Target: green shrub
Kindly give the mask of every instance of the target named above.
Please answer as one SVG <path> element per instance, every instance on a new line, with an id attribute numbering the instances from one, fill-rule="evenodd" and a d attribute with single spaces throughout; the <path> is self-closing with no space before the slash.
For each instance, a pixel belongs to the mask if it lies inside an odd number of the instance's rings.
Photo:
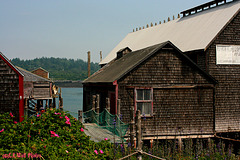
<path id="1" fill-rule="evenodd" d="M 78 121 L 68 113 L 58 110 L 52 109 L 48 109 L 45 113 L 30 117 L 19 123 L 14 122 L 13 118 L 10 113 L 7 113 L 0 115 L 0 158 L 10 158 L 14 156 L 19 158 L 20 156 L 28 158 L 28 157 L 41 156 L 42 159 L 113 159 L 114 157 L 112 144 L 108 141 L 104 140 L 98 143 L 91 141 L 89 136 L 88 136 L 83 132 L 84 126 Z"/>

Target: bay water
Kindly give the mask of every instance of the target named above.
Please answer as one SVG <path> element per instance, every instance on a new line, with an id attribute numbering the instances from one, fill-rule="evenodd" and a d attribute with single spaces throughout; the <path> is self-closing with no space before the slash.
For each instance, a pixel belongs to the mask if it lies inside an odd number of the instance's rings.
<path id="1" fill-rule="evenodd" d="M 83 88 L 61 88 L 63 101 L 63 107 L 64 111 L 68 111 L 70 114 L 76 118 L 78 118 L 78 110 L 82 110 L 83 108 Z"/>

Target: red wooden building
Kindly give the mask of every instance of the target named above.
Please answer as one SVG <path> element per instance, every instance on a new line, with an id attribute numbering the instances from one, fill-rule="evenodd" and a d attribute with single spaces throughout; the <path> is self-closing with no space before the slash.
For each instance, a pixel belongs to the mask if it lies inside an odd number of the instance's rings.
<path id="1" fill-rule="evenodd" d="M 10 60 L 8 60 L 0 51 L 0 113 L 11 112 L 17 117 L 15 118 L 21 122 L 23 120 L 24 112 L 24 92 L 23 83 L 24 75 L 20 72 L 18 68 L 17 68 L 12 64 Z"/>

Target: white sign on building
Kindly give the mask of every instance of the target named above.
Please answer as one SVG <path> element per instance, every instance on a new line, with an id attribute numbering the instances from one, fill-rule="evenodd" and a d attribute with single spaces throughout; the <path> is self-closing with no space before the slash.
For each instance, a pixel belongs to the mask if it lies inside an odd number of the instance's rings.
<path id="1" fill-rule="evenodd" d="M 235 64 L 240 64 L 240 45 L 216 45 L 216 64 L 224 64 L 228 65 Z"/>

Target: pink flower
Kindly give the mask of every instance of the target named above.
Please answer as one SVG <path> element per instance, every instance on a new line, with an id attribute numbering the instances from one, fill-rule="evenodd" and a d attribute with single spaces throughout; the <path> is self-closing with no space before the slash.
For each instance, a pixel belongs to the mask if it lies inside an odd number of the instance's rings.
<path id="1" fill-rule="evenodd" d="M 70 121 L 66 121 L 65 123 L 70 125 L 71 127 L 71 125 Z"/>
<path id="2" fill-rule="evenodd" d="M 57 115 L 61 115 L 61 113 L 56 113 L 56 112 L 53 114 Z"/>
<path id="3" fill-rule="evenodd" d="M 14 121 L 14 124 L 17 124 L 17 121 Z"/>
<path id="4" fill-rule="evenodd" d="M 84 132 L 84 130 L 85 129 L 81 128 L 81 132 Z"/>
<path id="5" fill-rule="evenodd" d="M 43 141 L 43 139 L 40 140 Z"/>
<path id="6" fill-rule="evenodd" d="M 64 118 L 60 116 L 59 118 L 61 119 Z"/>
<path id="7" fill-rule="evenodd" d="M 4 131 L 4 129 L 2 129 L 1 131 L 0 129 L 0 133 Z"/>
<path id="8" fill-rule="evenodd" d="M 101 149 L 100 152 L 102 155 L 104 153 Z"/>
<path id="9" fill-rule="evenodd" d="M 54 134 L 55 137 L 59 137 L 59 135 L 58 134 Z"/>
<path id="10" fill-rule="evenodd" d="M 68 153 L 67 149 L 66 152 L 67 153 Z"/>
<path id="11" fill-rule="evenodd" d="M 65 118 L 67 121 L 70 121 L 70 117 L 69 119 L 66 115 Z"/>
<path id="12" fill-rule="evenodd" d="M 12 113 L 8 114 L 12 117 L 13 117 L 13 114 Z"/>
<path id="13" fill-rule="evenodd" d="M 103 139 L 106 141 L 109 139 L 107 138 Z"/>
<path id="14" fill-rule="evenodd" d="M 46 145 L 43 147 L 46 148 Z"/>
<path id="15" fill-rule="evenodd" d="M 27 135 L 27 137 L 32 137 L 29 135 Z"/>
<path id="16" fill-rule="evenodd" d="M 97 154 L 98 154 L 98 151 L 96 150 L 93 151 Z"/>
<path id="17" fill-rule="evenodd" d="M 37 114 L 37 117 L 40 117 L 41 115 L 42 114 Z"/>
<path id="18" fill-rule="evenodd" d="M 60 136 L 53 131 L 50 131 L 51 135 L 52 133 L 51 137 L 58 137 Z"/>

